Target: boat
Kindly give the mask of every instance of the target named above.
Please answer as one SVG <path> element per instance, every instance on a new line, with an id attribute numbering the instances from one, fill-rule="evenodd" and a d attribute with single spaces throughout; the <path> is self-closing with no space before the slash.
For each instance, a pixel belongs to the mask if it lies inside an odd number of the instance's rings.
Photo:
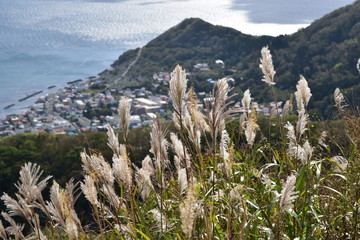
<path id="1" fill-rule="evenodd" d="M 47 88 L 50 89 L 57 87 L 54 85 L 52 85 Z"/>

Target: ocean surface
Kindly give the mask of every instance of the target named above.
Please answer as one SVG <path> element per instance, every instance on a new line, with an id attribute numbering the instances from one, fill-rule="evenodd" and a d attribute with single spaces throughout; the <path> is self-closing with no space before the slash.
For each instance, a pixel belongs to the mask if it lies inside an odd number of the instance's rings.
<path id="1" fill-rule="evenodd" d="M 110 67 L 111 63 L 119 57 L 124 51 L 145 45 L 149 41 L 186 18 L 193 17 L 199 17 L 213 24 L 231 27 L 248 34 L 261 35 L 269 35 L 290 34 L 337 8 L 350 4 L 353 0 L 253 0 L 121 0 L 0 0 L 0 118 L 7 114 L 22 112 L 28 106 L 34 102 L 34 97 L 20 103 L 19 99 L 36 91 L 43 90 L 43 95 L 66 85 L 66 82 L 78 79 L 86 79 Z M 3 108 L 11 104 L 16 105 L 7 110 Z M 56 84 L 56 88 L 50 90 L 46 88 Z"/>

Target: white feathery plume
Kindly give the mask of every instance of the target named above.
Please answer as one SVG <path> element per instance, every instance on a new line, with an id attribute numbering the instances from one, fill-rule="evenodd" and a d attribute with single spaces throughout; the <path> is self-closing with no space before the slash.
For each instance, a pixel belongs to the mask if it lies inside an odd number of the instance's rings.
<path id="1" fill-rule="evenodd" d="M 0 238 L 4 239 L 5 240 L 9 239 L 8 238 L 8 236 L 3 225 L 2 221 L 0 219 Z"/>
<path id="2" fill-rule="evenodd" d="M 251 102 L 251 94 L 249 89 L 247 89 L 244 93 L 244 95 L 242 99 L 242 104 L 245 112 L 248 112 L 250 110 Z"/>
<path id="3" fill-rule="evenodd" d="M 123 135 L 125 141 L 127 138 L 130 123 L 131 113 L 130 114 L 131 105 L 130 100 L 122 96 L 119 102 L 118 112 L 119 114 L 119 124 L 120 128 L 123 132 Z"/>
<path id="4" fill-rule="evenodd" d="M 41 176 L 44 172 L 40 170 L 40 166 L 34 163 L 28 162 L 29 163 L 25 163 L 25 165 L 21 167 L 19 180 L 15 185 L 17 188 L 19 193 L 25 201 L 29 204 L 35 203 L 33 202 L 37 200 L 42 200 L 42 195 L 41 193 L 43 189 L 47 186 L 47 181 L 53 176 L 48 176 L 42 180 L 40 181 L 39 181 Z"/>
<path id="5" fill-rule="evenodd" d="M 82 166 L 85 173 L 89 175 L 93 178 L 95 182 L 107 182 L 111 184 L 114 182 L 114 178 L 112 169 L 109 163 L 106 162 L 102 155 L 98 155 L 94 154 L 90 156 L 89 156 L 85 151 L 80 154 L 83 165 Z"/>
<path id="6" fill-rule="evenodd" d="M 152 161 L 150 157 L 147 155 L 142 162 L 142 169 L 143 169 L 148 172 L 151 176 L 155 174 L 156 170 L 155 169 Z"/>
<path id="7" fill-rule="evenodd" d="M 297 158 L 299 158 L 303 164 L 308 164 L 312 156 L 314 149 L 310 144 L 308 140 L 306 140 L 302 147 L 300 146 L 298 146 L 297 153 Z"/>
<path id="8" fill-rule="evenodd" d="M 173 112 L 172 115 L 172 119 L 177 130 L 181 130 L 181 125 L 182 125 L 180 116 L 175 112 Z"/>
<path id="9" fill-rule="evenodd" d="M 177 170 L 178 178 L 178 182 L 180 194 L 186 193 L 184 192 L 186 191 L 188 187 L 188 183 L 186 169 L 184 168 L 180 168 Z"/>
<path id="10" fill-rule="evenodd" d="M 325 148 L 326 148 L 330 147 L 325 143 L 325 141 L 328 135 L 326 131 L 322 131 L 322 132 L 320 136 L 318 141 L 319 145 Z"/>
<path id="11" fill-rule="evenodd" d="M 129 165 L 127 158 L 120 155 L 121 156 L 118 156 L 114 155 L 112 160 L 113 162 L 112 169 L 114 177 L 118 184 L 124 184 L 127 190 L 130 190 L 133 184 L 132 183 L 132 169 Z"/>
<path id="12" fill-rule="evenodd" d="M 141 168 L 136 173 L 135 178 L 140 194 L 142 199 L 145 200 L 147 199 L 150 194 L 151 190 L 154 188 L 151 180 L 151 176 L 148 172 Z"/>
<path id="13" fill-rule="evenodd" d="M 5 229 L 1 220 L 0 221 L 0 237 L 4 238 L 2 239 L 7 239 L 7 235 Z"/>
<path id="14" fill-rule="evenodd" d="M 344 97 L 339 88 L 336 88 L 334 92 L 334 100 L 336 104 L 336 105 L 340 111 L 342 111 L 344 106 L 342 104 L 345 102 Z"/>
<path id="15" fill-rule="evenodd" d="M 74 209 L 74 206 L 76 199 L 74 196 L 75 185 L 71 179 L 66 185 L 65 189 L 60 188 L 60 187 L 56 181 L 54 181 L 52 186 L 50 190 L 50 198 L 51 202 L 47 201 L 46 209 L 50 214 L 52 219 L 56 222 L 63 228 L 70 238 L 76 239 L 78 238 L 79 228 L 81 225 L 80 221 Z"/>
<path id="16" fill-rule="evenodd" d="M 224 166 L 225 174 L 227 178 L 231 178 L 232 174 L 232 167 L 233 163 L 231 157 L 230 159 L 229 148 L 230 138 L 228 132 L 225 130 L 223 130 L 221 135 L 220 148 L 220 156 L 223 160 Z"/>
<path id="17" fill-rule="evenodd" d="M 276 106 L 272 106 L 270 109 L 270 114 L 269 115 L 270 119 L 274 118 L 278 116 L 278 110 Z"/>
<path id="18" fill-rule="evenodd" d="M 209 125 L 212 139 L 214 142 L 214 146 L 217 146 L 216 141 L 217 141 L 217 137 L 225 128 L 225 120 L 233 114 L 235 110 L 226 110 L 228 103 L 225 102 L 229 99 L 228 94 L 230 89 L 228 84 L 226 78 L 218 80 L 215 86 L 213 94 L 213 101 L 209 101 L 207 104 L 207 121 Z"/>
<path id="19" fill-rule="evenodd" d="M 359 75 L 360 73 L 360 58 L 359 58 L 356 66 L 358 71 L 359 71 Z"/>
<path id="20" fill-rule="evenodd" d="M 6 193 L 4 193 L 1 198 L 1 200 L 3 200 L 6 207 L 10 216 L 20 216 L 28 220 L 32 219 L 33 213 L 32 207 L 34 207 L 34 205 L 28 205 L 22 197 L 18 194 L 15 195 L 19 198 L 19 202 L 16 200 L 12 198 Z"/>
<path id="21" fill-rule="evenodd" d="M 169 144 L 165 137 L 166 135 L 166 131 L 161 125 L 159 116 L 157 116 L 153 125 L 152 124 L 152 129 L 150 133 L 151 141 L 150 140 L 151 145 L 151 149 L 150 152 L 154 154 L 155 166 L 157 171 L 164 169 L 165 167 L 169 165 L 169 163 L 167 151 Z"/>
<path id="22" fill-rule="evenodd" d="M 81 188 L 83 193 L 84 193 L 85 197 L 93 206 L 98 207 L 100 206 L 100 204 L 98 200 L 98 192 L 95 186 L 95 183 L 92 177 L 88 175 L 85 175 L 85 178 L 84 183 L 80 183 Z"/>
<path id="23" fill-rule="evenodd" d="M 338 165 L 336 166 L 335 167 L 334 171 L 340 173 L 341 173 L 341 172 L 346 170 L 348 164 L 348 160 L 345 158 L 341 156 L 334 156 L 330 159 L 333 161 Z"/>
<path id="24" fill-rule="evenodd" d="M 256 135 L 256 132 L 259 128 L 258 124 L 256 122 L 256 111 L 253 109 L 252 109 L 250 117 L 245 123 L 245 133 L 246 139 L 248 143 L 248 144 L 251 148 L 253 146 Z"/>
<path id="25" fill-rule="evenodd" d="M 296 126 L 296 134 L 298 141 L 299 141 L 304 133 L 307 129 L 306 127 L 308 118 L 308 115 L 304 112 L 303 111 L 299 113 L 298 120 Z"/>
<path id="26" fill-rule="evenodd" d="M 284 105 L 282 111 L 282 121 L 284 122 L 287 115 L 291 108 L 291 105 L 290 100 L 287 100 Z"/>
<path id="27" fill-rule="evenodd" d="M 189 103 L 188 108 L 191 115 L 191 119 L 193 122 L 195 126 L 195 128 L 205 133 L 205 132 L 209 132 L 210 130 L 209 126 L 205 119 L 205 117 L 203 113 L 199 111 L 197 104 L 195 90 L 194 92 L 193 88 L 190 88 L 189 92 L 188 90 Z"/>
<path id="28" fill-rule="evenodd" d="M 167 225 L 167 220 L 164 214 L 161 214 L 159 210 L 155 209 L 153 209 L 149 211 L 152 215 L 152 216 L 155 221 L 157 225 L 158 229 L 162 229 L 162 230 L 164 233 L 167 229 L 168 223 Z"/>
<path id="29" fill-rule="evenodd" d="M 39 216 L 38 214 L 34 214 L 34 216 L 32 220 L 32 222 L 35 227 L 34 231 L 29 237 L 29 239 L 32 239 L 34 235 L 35 237 L 36 235 L 37 239 L 42 240 L 48 240 L 48 239 L 45 234 L 41 231 L 40 226 L 41 228 Z"/>
<path id="30" fill-rule="evenodd" d="M 216 84 L 217 90 L 215 96 L 215 98 L 217 98 L 219 102 L 220 103 L 225 104 L 225 103 L 228 98 L 228 94 L 230 90 L 230 88 L 229 86 L 226 78 L 221 78 L 223 79 L 218 80 Z"/>
<path id="31" fill-rule="evenodd" d="M 190 156 L 186 148 L 186 147 L 183 146 L 183 144 L 176 135 L 172 131 L 170 134 L 170 138 L 172 142 L 172 147 L 175 153 L 186 168 L 190 168 L 191 166 Z"/>
<path id="32" fill-rule="evenodd" d="M 182 113 L 184 106 L 184 101 L 187 84 L 188 80 L 186 78 L 186 72 L 178 65 L 177 65 L 174 70 L 171 74 L 171 79 L 169 83 L 169 95 L 172 100 L 172 102 L 175 114 L 179 119 L 181 115 L 182 117 Z"/>
<path id="33" fill-rule="evenodd" d="M 104 184 L 101 188 L 101 190 L 107 199 L 111 206 L 115 208 L 119 208 L 120 206 L 120 200 L 115 191 L 113 187 L 113 185 L 108 184 Z"/>
<path id="34" fill-rule="evenodd" d="M 241 114 L 239 118 L 239 133 L 242 133 L 244 129 L 244 127 L 246 120 L 247 119 L 246 114 Z"/>
<path id="35" fill-rule="evenodd" d="M 150 193 L 154 188 L 152 183 L 151 178 L 155 173 L 155 171 L 151 158 L 147 155 L 144 160 L 142 162 L 142 167 L 136 171 L 135 178 L 141 196 L 143 200 L 146 200 Z"/>
<path id="36" fill-rule="evenodd" d="M 196 148 L 197 149 L 201 149 L 201 144 L 200 146 L 201 138 L 201 132 L 208 131 L 204 129 L 203 130 L 202 126 L 196 126 L 196 123 L 192 121 L 192 118 L 186 108 L 184 111 L 184 117 L 183 119 L 184 125 L 183 125 L 185 128 L 189 137 L 189 139 Z M 199 129 L 201 130 L 196 130 Z"/>
<path id="37" fill-rule="evenodd" d="M 297 91 L 295 92 L 295 96 L 297 103 L 298 112 L 305 112 L 305 108 L 306 108 L 310 99 L 312 95 L 310 89 L 306 80 L 304 77 L 305 76 L 300 75 L 300 79 L 298 82 L 297 87 L 296 85 Z"/>
<path id="38" fill-rule="evenodd" d="M 281 196 L 279 206 L 280 204 L 280 209 L 281 211 L 285 211 L 290 209 L 293 208 L 293 203 L 296 199 L 298 194 L 295 190 L 296 178 L 297 177 L 293 175 L 289 175 L 285 183 L 282 187 Z"/>
<path id="39" fill-rule="evenodd" d="M 180 216 L 182 224 L 182 229 L 185 234 L 188 238 L 192 235 L 193 227 L 196 216 L 197 201 L 195 197 L 195 196 L 197 185 L 196 183 L 191 183 L 188 189 L 187 195 L 185 200 L 181 203 L 179 207 L 180 209 Z"/>
<path id="40" fill-rule="evenodd" d="M 108 141 L 107 145 L 113 150 L 114 154 L 118 154 L 116 155 L 120 156 L 120 148 L 118 138 L 118 134 L 115 134 L 113 129 L 108 123 L 107 126 L 107 131 Z"/>
<path id="41" fill-rule="evenodd" d="M 284 127 L 287 129 L 288 148 L 287 152 L 290 157 L 295 158 L 297 157 L 297 151 L 298 147 L 296 135 L 294 126 L 289 122 L 288 121 Z"/>
<path id="42" fill-rule="evenodd" d="M 9 235 L 13 235 L 14 236 L 16 240 L 19 239 L 25 239 L 25 237 L 22 232 L 25 226 L 24 224 L 17 224 L 13 218 L 11 218 L 11 216 L 5 212 L 2 212 L 1 214 L 6 221 L 11 225 L 9 226 L 5 229 L 8 234 L 9 232 Z"/>
<path id="43" fill-rule="evenodd" d="M 259 66 L 262 71 L 264 75 L 262 80 L 270 86 L 272 86 L 276 84 L 274 81 L 274 76 L 276 73 L 276 71 L 274 71 L 273 61 L 272 60 L 272 56 L 269 49 L 268 50 L 268 46 L 261 48 L 261 56 L 262 56 L 260 60 L 261 64 Z"/>

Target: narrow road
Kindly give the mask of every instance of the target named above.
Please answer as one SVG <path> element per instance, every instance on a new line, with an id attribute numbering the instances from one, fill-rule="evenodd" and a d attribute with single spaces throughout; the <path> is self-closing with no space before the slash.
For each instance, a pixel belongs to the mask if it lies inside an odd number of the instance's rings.
<path id="1" fill-rule="evenodd" d="M 142 50 L 142 48 L 140 48 L 138 52 L 136 57 L 135 58 L 129 65 L 120 77 L 115 80 L 114 83 L 117 84 L 119 80 L 120 80 L 125 77 L 128 72 L 135 63 L 136 65 L 136 63 L 138 60 L 141 54 Z"/>

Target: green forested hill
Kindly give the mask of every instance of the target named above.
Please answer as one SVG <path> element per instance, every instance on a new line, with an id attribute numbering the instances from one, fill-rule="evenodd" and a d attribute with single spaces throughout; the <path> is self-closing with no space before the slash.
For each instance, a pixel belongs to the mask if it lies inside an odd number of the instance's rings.
<path id="1" fill-rule="evenodd" d="M 274 65 L 277 72 L 275 78 L 278 95 L 281 100 L 287 99 L 294 90 L 300 74 L 305 76 L 313 92 L 313 97 L 310 107 L 326 116 L 332 105 L 331 95 L 337 86 L 348 93 L 347 96 L 352 103 L 359 104 L 360 100 L 360 79 L 359 74 L 355 66 L 360 54 L 360 0 L 355 3 L 337 10 L 316 21 L 308 27 L 290 35 L 283 35 L 276 37 L 247 35 L 233 29 L 209 24 L 200 19 L 187 19 L 156 38 L 143 47 L 139 55 L 140 49 L 131 50 L 120 56 L 118 60 L 114 62 L 112 70 L 103 72 L 101 76 L 110 83 L 114 83 L 118 87 L 140 85 L 150 80 L 153 73 L 161 71 L 171 71 L 177 63 L 183 66 L 190 72 L 195 64 L 201 62 L 207 62 L 214 71 L 190 77 L 190 81 L 198 90 L 207 91 L 210 87 L 204 80 L 209 77 L 222 77 L 226 75 L 232 75 L 235 80 L 235 88 L 240 94 L 249 87 L 256 100 L 261 101 L 268 101 L 272 98 L 261 79 L 262 75 L 258 67 L 261 47 L 268 45 L 273 55 Z M 215 59 L 222 59 L 225 64 L 225 69 L 215 69 Z M 121 77 L 131 63 L 134 63 L 125 76 Z M 236 69 L 236 72 L 230 71 Z"/>

